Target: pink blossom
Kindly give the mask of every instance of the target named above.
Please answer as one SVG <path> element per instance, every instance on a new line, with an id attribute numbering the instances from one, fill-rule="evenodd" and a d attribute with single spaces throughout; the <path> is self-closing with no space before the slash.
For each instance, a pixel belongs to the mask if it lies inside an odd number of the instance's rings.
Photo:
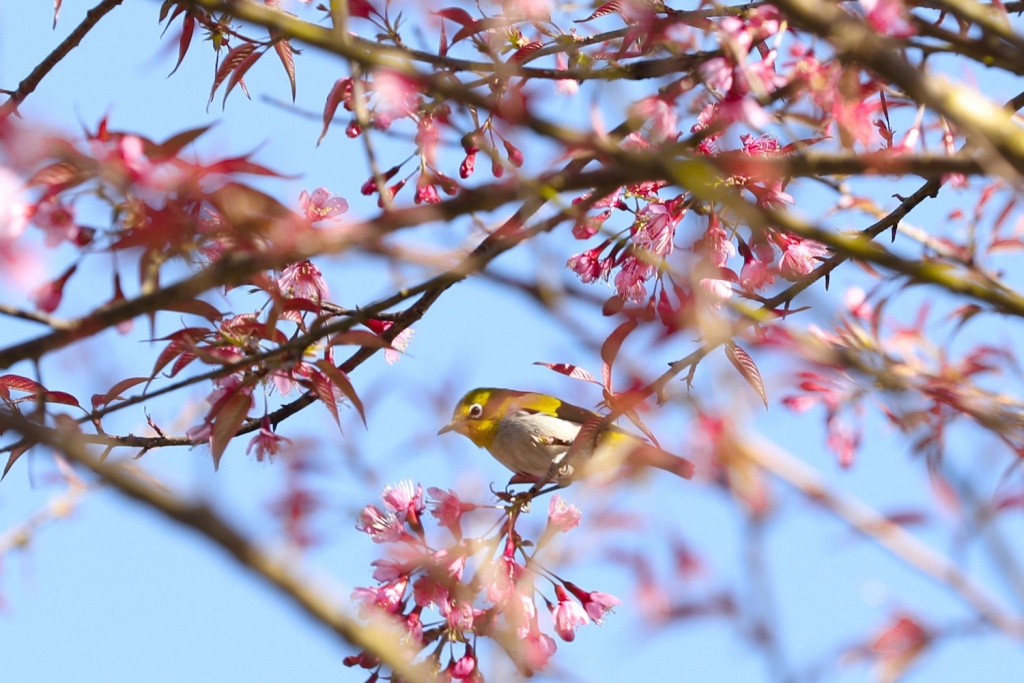
<path id="1" fill-rule="evenodd" d="M 245 453 L 250 454 L 255 448 L 257 461 L 262 463 L 265 458 L 273 458 L 280 450 L 281 444 L 285 442 L 289 443 L 291 442 L 288 438 L 280 436 L 272 430 L 268 419 L 265 416 L 261 422 L 260 429 L 250 442 Z"/>
<path id="2" fill-rule="evenodd" d="M 551 608 L 555 631 L 564 641 L 569 642 L 574 641 L 576 628 L 590 623 L 590 618 L 583 606 L 571 597 L 561 585 L 555 586 L 558 603 Z"/>
<path id="3" fill-rule="evenodd" d="M 710 304 L 717 306 L 718 304 L 731 298 L 733 294 L 732 284 L 729 280 L 716 278 L 701 278 L 698 283 L 701 288 L 711 299 Z"/>
<path id="4" fill-rule="evenodd" d="M 32 217 L 34 223 L 45 232 L 45 244 L 50 247 L 54 247 L 64 241 L 74 242 L 78 236 L 79 228 L 75 221 L 75 213 L 74 208 L 54 199 L 52 200 L 44 200 L 37 205 Z"/>
<path id="5" fill-rule="evenodd" d="M 372 577 L 379 582 L 390 582 L 409 575 L 409 568 L 407 564 L 398 560 L 394 559 L 383 558 L 372 561 L 370 565 L 375 567 Z"/>
<path id="6" fill-rule="evenodd" d="M 487 599 L 491 602 L 497 604 L 503 604 L 514 594 L 517 582 L 525 570 L 523 566 L 517 563 L 513 557 L 507 552 L 499 559 L 490 563 L 489 570 L 486 574 L 488 580 L 487 593 Z"/>
<path id="7" fill-rule="evenodd" d="M 423 492 L 422 486 L 416 485 L 410 480 L 403 480 L 397 484 L 385 486 L 382 496 L 386 508 L 395 513 L 399 520 L 403 522 L 407 519 L 417 520 L 424 507 Z"/>
<path id="8" fill-rule="evenodd" d="M 435 186 L 429 182 L 429 178 L 426 174 L 422 174 L 417 182 L 414 197 L 414 203 L 418 205 L 421 204 L 437 204 L 442 201 Z"/>
<path id="9" fill-rule="evenodd" d="M 517 638 L 524 639 L 535 629 L 537 622 L 537 609 L 533 594 L 532 586 L 528 588 L 521 585 L 511 598 L 503 606 L 503 614 L 505 618 L 515 629 Z"/>
<path id="10" fill-rule="evenodd" d="M 308 260 L 288 265 L 283 271 L 277 282 L 279 288 L 286 296 L 318 302 L 325 300 L 328 295 L 328 288 L 320 270 Z"/>
<path id="11" fill-rule="evenodd" d="M 207 442 L 212 438 L 212 423 L 205 421 L 201 424 L 190 428 L 186 432 L 186 437 L 192 444 L 197 445 Z"/>
<path id="12" fill-rule="evenodd" d="M 725 267 L 729 258 L 736 255 L 736 248 L 721 225 L 717 215 L 712 215 L 709 221 L 709 225 L 700 242 L 694 246 L 698 246 L 709 255 L 711 263 L 718 268 Z"/>
<path id="13" fill-rule="evenodd" d="M 441 605 L 441 612 L 448 622 L 449 628 L 458 633 L 467 633 L 472 632 L 476 619 L 484 613 L 483 611 L 473 607 L 471 603 L 465 601 L 450 599 L 448 602 Z"/>
<path id="14" fill-rule="evenodd" d="M 312 222 L 335 219 L 342 214 L 348 211 L 349 205 L 343 197 L 332 195 L 325 187 L 318 187 L 310 194 L 304 190 L 300 193 L 299 203 L 307 219 Z"/>
<path id="15" fill-rule="evenodd" d="M 458 536 L 460 532 L 460 521 L 463 513 L 478 508 L 475 504 L 462 502 L 457 494 L 450 489 L 446 491 L 436 487 L 431 487 L 426 490 L 430 498 L 427 504 L 433 516 L 438 519 L 440 524 L 450 529 Z"/>
<path id="16" fill-rule="evenodd" d="M 572 529 L 578 526 L 581 519 L 582 513 L 576 506 L 570 505 L 558 494 L 553 494 L 549 503 L 548 527 L 559 532 L 564 532 Z"/>
<path id="17" fill-rule="evenodd" d="M 644 98 L 632 105 L 629 109 L 629 115 L 647 122 L 650 140 L 654 143 L 660 143 L 667 139 L 674 139 L 678 134 L 678 115 L 672 102 L 668 101 L 661 95 Z"/>
<path id="18" fill-rule="evenodd" d="M 449 600 L 449 592 L 446 586 L 436 579 L 428 575 L 421 575 L 415 582 L 413 586 L 413 592 L 414 602 L 421 607 L 437 606 L 446 605 Z"/>
<path id="19" fill-rule="evenodd" d="M 389 365 L 392 365 L 401 359 L 401 354 L 405 353 L 415 333 L 411 328 L 406 328 L 399 333 L 390 343 L 390 347 L 385 350 L 385 359 Z M 363 323 L 377 335 L 382 335 L 395 324 L 391 321 L 384 321 L 376 319 L 369 319 Z"/>
<path id="20" fill-rule="evenodd" d="M 873 312 L 873 307 L 867 300 L 867 296 L 863 289 L 859 287 L 854 286 L 847 289 L 844 295 L 844 304 L 846 307 L 855 318 L 866 321 L 871 319 Z"/>
<path id="21" fill-rule="evenodd" d="M 403 523 L 393 512 L 385 514 L 373 505 L 367 505 L 360 513 L 356 526 L 357 530 L 367 533 L 375 543 L 384 543 L 397 542 L 407 536 Z"/>
<path id="22" fill-rule="evenodd" d="M 675 234 L 676 227 L 686 212 L 686 208 L 674 202 L 668 202 L 663 204 L 655 203 L 649 203 L 638 213 L 637 220 L 633 227 L 632 240 L 636 245 L 660 257 L 666 256 L 672 253 L 674 246 L 673 241 Z"/>
<path id="23" fill-rule="evenodd" d="M 531 630 L 522 640 L 522 653 L 529 668 L 533 670 L 541 670 L 545 668 L 557 649 L 555 641 L 549 636 L 537 630 Z"/>
<path id="24" fill-rule="evenodd" d="M 372 85 L 373 90 L 377 93 L 379 100 L 378 114 L 377 118 L 385 129 L 392 119 L 409 116 L 417 110 L 419 102 L 419 86 L 413 81 L 401 73 L 391 70 L 383 69 L 375 72 Z"/>
<path id="25" fill-rule="evenodd" d="M 395 614 L 400 610 L 408 584 L 408 579 L 404 578 L 375 588 L 356 588 L 351 595 L 352 599 L 361 604 L 360 613 L 366 617 L 369 608 L 376 608 L 390 614 Z"/>
<path id="26" fill-rule="evenodd" d="M 614 283 L 618 293 L 625 300 L 635 302 L 642 302 L 647 297 L 647 290 L 644 283 L 654 272 L 654 266 L 629 254 L 624 260 L 620 270 L 614 279 Z"/>
<path id="27" fill-rule="evenodd" d="M 550 22 L 551 0 L 502 0 L 503 14 L 511 18 L 524 19 L 529 21 Z"/>
<path id="28" fill-rule="evenodd" d="M 470 677 L 476 669 L 476 660 L 472 653 L 472 649 L 468 648 L 469 652 L 454 663 L 451 669 L 451 675 L 453 679 L 460 680 Z"/>
<path id="29" fill-rule="evenodd" d="M 611 267 L 611 262 L 608 258 L 603 260 L 599 258 L 604 249 L 605 245 L 603 244 L 598 247 L 572 256 L 567 261 L 567 267 L 578 275 L 583 283 L 590 283 L 600 278 L 607 280 Z"/>
<path id="30" fill-rule="evenodd" d="M 869 24 L 880 33 L 896 38 L 906 38 L 916 34 L 916 30 L 909 22 L 906 8 L 900 0 L 859 0 L 861 6 L 864 10 Z"/>
<path id="31" fill-rule="evenodd" d="M 45 283 L 35 289 L 31 295 L 36 308 L 46 313 L 52 313 L 59 305 L 62 299 L 64 287 L 71 276 L 77 268 L 77 265 L 73 265 L 59 277 L 51 281 Z"/>
<path id="32" fill-rule="evenodd" d="M 774 283 L 774 272 L 770 264 L 751 256 L 744 264 L 739 275 L 739 284 L 748 292 L 756 292 L 761 289 Z"/>
<path id="33" fill-rule="evenodd" d="M 819 263 L 819 259 L 827 255 L 827 248 L 819 243 L 796 237 L 776 234 L 776 240 L 782 249 L 782 255 L 779 266 L 779 271 L 782 277 L 788 280 L 797 280 L 811 273 Z"/>
<path id="34" fill-rule="evenodd" d="M 559 79 L 555 81 L 555 91 L 563 95 L 570 96 L 577 94 L 579 90 L 579 82 L 574 79 Z M 556 68 L 560 70 L 568 70 L 568 63 L 566 55 L 561 51 L 556 54 Z"/>
<path id="35" fill-rule="evenodd" d="M 574 584 L 568 581 L 563 584 L 583 605 L 591 619 L 599 625 L 602 621 L 603 617 L 615 607 L 621 604 L 621 600 L 612 595 L 597 591 L 588 592 L 583 590 Z"/>
<path id="36" fill-rule="evenodd" d="M 0 244 L 14 240 L 21 235 L 31 216 L 33 210 L 30 205 L 21 200 L 21 194 L 22 182 L 16 175 L 4 167 L 0 167 Z"/>

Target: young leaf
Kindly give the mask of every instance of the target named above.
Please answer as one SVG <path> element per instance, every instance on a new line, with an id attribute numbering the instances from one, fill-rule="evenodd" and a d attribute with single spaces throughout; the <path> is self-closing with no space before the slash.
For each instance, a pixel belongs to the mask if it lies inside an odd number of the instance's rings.
<path id="1" fill-rule="evenodd" d="M 91 402 L 94 409 L 104 406 L 117 399 L 122 399 L 121 393 L 139 384 L 149 381 L 150 378 L 144 377 L 133 377 L 124 379 L 116 383 L 104 394 L 95 394 L 92 398 Z"/>
<path id="2" fill-rule="evenodd" d="M 333 390 L 333 385 L 326 375 L 320 372 L 312 371 L 309 379 L 312 390 L 317 397 L 328 409 L 340 430 L 340 419 Z M 327 361 L 319 361 L 318 365 L 322 362 Z"/>
<path id="3" fill-rule="evenodd" d="M 237 65 L 228 81 L 222 103 L 222 107 L 226 104 L 226 100 L 229 94 L 237 84 L 241 87 L 246 97 L 250 97 L 243 79 L 245 74 L 266 51 L 254 51 L 245 56 Z"/>
<path id="4" fill-rule="evenodd" d="M 759 395 L 766 409 L 768 408 L 768 402 L 766 393 L 762 378 L 756 364 L 746 351 L 734 343 L 730 342 L 724 346 L 725 352 L 730 361 L 748 383 Z"/>
<path id="5" fill-rule="evenodd" d="M 572 378 L 594 383 L 600 385 L 600 384 L 593 375 L 581 367 L 572 364 L 537 362 L 533 364 L 545 367 L 554 371 Z"/>
<path id="6" fill-rule="evenodd" d="M 293 50 L 290 44 L 287 40 L 282 39 L 274 42 L 274 47 L 284 67 L 289 79 L 290 84 L 292 101 L 295 102 L 296 96 L 296 88 L 295 67 Z"/>
<path id="7" fill-rule="evenodd" d="M 193 14 L 186 14 L 182 27 L 182 32 L 179 41 L 179 53 L 177 62 L 168 77 L 174 74 L 180 66 L 189 48 L 194 31 L 196 22 Z"/>
<path id="8" fill-rule="evenodd" d="M 226 56 L 216 72 L 207 106 L 212 103 L 217 89 L 227 76 L 237 68 L 255 50 L 256 45 L 252 43 L 243 43 L 230 51 Z"/>
<path id="9" fill-rule="evenodd" d="M 634 318 L 630 318 L 612 332 L 602 345 L 601 351 L 601 355 L 603 363 L 602 370 L 602 374 L 605 388 L 611 389 L 611 369 L 622 344 L 626 338 L 638 325 L 638 321 Z"/>
<path id="10" fill-rule="evenodd" d="M 322 370 L 324 374 L 341 392 L 345 397 L 349 399 L 357 410 L 365 426 L 366 422 L 364 407 L 355 390 L 351 382 L 345 374 L 330 361 L 325 359 L 321 359 L 314 364 Z"/>
<path id="11" fill-rule="evenodd" d="M 219 463 L 227 445 L 237 432 L 245 419 L 252 405 L 251 396 L 240 390 L 231 395 L 225 402 L 214 419 L 210 443 L 215 471 L 219 468 Z"/>

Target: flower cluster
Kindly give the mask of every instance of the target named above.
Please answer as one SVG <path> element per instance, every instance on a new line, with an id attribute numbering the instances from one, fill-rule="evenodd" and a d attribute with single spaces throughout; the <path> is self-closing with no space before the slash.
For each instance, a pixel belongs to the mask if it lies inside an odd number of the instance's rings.
<path id="1" fill-rule="evenodd" d="M 357 526 L 376 543 L 389 545 L 391 556 L 373 561 L 376 586 L 355 589 L 352 597 L 360 604 L 362 617 L 397 626 L 405 643 L 417 651 L 423 651 L 445 680 L 483 681 L 478 662 L 480 638 L 491 638 L 500 644 L 524 674 L 544 669 L 557 648 L 555 639 L 545 631 L 549 628 L 564 642 L 573 641 L 578 627 L 599 622 L 620 600 L 600 591 L 587 591 L 542 567 L 536 556 L 557 534 L 571 530 L 579 524 L 582 513 L 557 495 L 551 497 L 546 526 L 535 543 L 522 538 L 516 527 L 525 501 L 503 495 L 504 506 L 474 504 L 461 500 L 454 491 L 430 487 L 425 495 L 422 487 L 408 481 L 383 489 L 383 508 L 368 504 L 361 512 Z M 500 511 L 498 530 L 484 537 L 468 537 L 462 532 L 465 514 Z M 370 681 L 380 675 L 381 663 L 372 653 L 364 652 L 346 659 L 347 666 L 360 666 L 371 671 Z M 427 512 L 446 531 L 442 544 L 430 538 L 424 518 Z M 542 586 L 550 585 L 554 595 L 545 595 Z"/>

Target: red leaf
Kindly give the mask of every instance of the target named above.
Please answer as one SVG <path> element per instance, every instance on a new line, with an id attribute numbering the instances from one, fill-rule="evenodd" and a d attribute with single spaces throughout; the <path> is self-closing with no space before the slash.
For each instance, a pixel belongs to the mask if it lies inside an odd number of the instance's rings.
<path id="1" fill-rule="evenodd" d="M 328 343 L 332 345 L 356 345 L 374 349 L 387 348 L 391 346 L 375 333 L 359 330 L 353 330 L 336 334 L 330 337 Z"/>
<path id="2" fill-rule="evenodd" d="M 626 338 L 632 331 L 636 329 L 638 322 L 635 318 L 630 318 L 612 332 L 602 345 L 601 351 L 601 355 L 603 363 L 602 370 L 602 374 L 605 388 L 610 390 L 611 384 L 611 369 L 622 344 Z"/>
<path id="3" fill-rule="evenodd" d="M 19 458 L 24 453 L 31 448 L 32 444 L 25 444 L 27 445 L 12 449 L 11 453 L 3 471 L 2 475 L 0 475 L 0 479 L 5 478 L 13 465 Z"/>
<path id="4" fill-rule="evenodd" d="M 758 369 L 755 363 L 748 353 L 736 344 L 729 342 L 724 347 L 725 352 L 730 361 L 752 388 L 757 392 L 767 410 L 768 404 L 767 397 L 762 378 Z"/>
<path id="5" fill-rule="evenodd" d="M 239 173 L 276 177 L 287 177 L 259 164 L 249 161 L 249 155 L 242 156 L 221 160 L 207 166 L 202 169 L 203 174 L 241 174 Z"/>
<path id="6" fill-rule="evenodd" d="M 472 24 L 477 20 L 464 9 L 456 7 L 444 9 L 431 13 L 435 15 L 458 23 L 464 27 Z"/>
<path id="7" fill-rule="evenodd" d="M 354 17 L 368 19 L 374 14 L 380 16 L 380 13 L 366 0 L 349 0 L 349 16 Z"/>
<path id="8" fill-rule="evenodd" d="M 254 43 L 243 43 L 230 51 L 226 56 L 216 72 L 209 99 L 208 104 L 212 103 L 217 89 L 227 76 L 233 71 L 255 50 L 256 46 Z"/>
<path id="9" fill-rule="evenodd" d="M 249 94 L 244 82 L 243 78 L 245 74 L 266 51 L 263 51 L 253 51 L 241 60 L 233 71 L 228 81 L 222 102 L 222 107 L 226 104 L 226 100 L 230 92 L 237 85 L 239 84 L 247 98 Z"/>
<path id="10" fill-rule="evenodd" d="M 296 96 L 296 85 L 294 55 L 290 43 L 286 40 L 282 39 L 275 42 L 274 47 L 284 67 L 289 79 L 290 84 L 292 101 L 295 102 Z"/>
<path id="11" fill-rule="evenodd" d="M 365 426 L 366 422 L 364 407 L 348 377 L 338 368 L 329 361 L 325 359 L 321 359 L 314 364 L 323 371 L 325 376 L 338 388 L 345 397 L 349 399 L 357 410 Z"/>
<path id="12" fill-rule="evenodd" d="M 210 443 L 215 470 L 219 468 L 219 462 L 228 444 L 238 431 L 246 417 L 252 405 L 251 396 L 243 391 L 236 391 L 223 404 L 213 421 L 211 438 Z"/>
<path id="13" fill-rule="evenodd" d="M 10 389 L 38 395 L 39 393 L 47 391 L 44 386 L 28 378 L 21 376 L 10 374 L 0 376 L 0 388 L 5 389 Z M 4 395 L 10 396 L 5 390 Z"/>
<path id="14" fill-rule="evenodd" d="M 329 379 L 322 373 L 314 371 L 310 373 L 310 381 L 312 390 L 320 401 L 326 406 L 340 429 L 340 420 L 333 390 L 333 385 Z"/>
<path id="15" fill-rule="evenodd" d="M 561 364 L 541 362 L 534 362 L 534 365 L 539 365 L 545 367 L 554 371 L 572 378 L 590 382 L 600 385 L 600 384 L 593 375 L 584 369 L 578 366 L 570 364 Z"/>
<path id="16" fill-rule="evenodd" d="M 54 195 L 79 184 L 90 178 L 93 174 L 80 168 L 74 164 L 62 161 L 47 165 L 38 171 L 26 181 L 26 187 L 47 186 L 47 196 Z"/>
<path id="17" fill-rule="evenodd" d="M 44 400 L 49 403 L 54 403 L 73 406 L 76 407 L 81 407 L 77 399 L 72 395 L 68 393 L 60 391 L 46 391 L 44 394 Z"/>
<path id="18" fill-rule="evenodd" d="M 178 59 L 175 66 L 169 76 L 174 74 L 180 66 L 189 48 L 194 31 L 196 21 L 192 14 L 186 14 L 182 27 L 182 32 L 179 41 L 179 52 Z"/>
<path id="19" fill-rule="evenodd" d="M 470 25 L 466 25 L 453 36 L 451 42 L 453 45 L 463 39 L 474 35 L 481 32 L 494 30 L 499 28 L 503 28 L 514 23 L 514 20 L 503 18 L 487 18 L 473 21 Z"/>
<path id="20" fill-rule="evenodd" d="M 224 315 L 210 304 L 204 301 L 196 299 L 188 300 L 170 303 L 160 306 L 160 310 L 172 311 L 200 316 L 212 322 L 219 321 Z"/>
<path id="21" fill-rule="evenodd" d="M 323 124 L 322 131 L 317 141 L 318 146 L 324 138 L 333 119 L 338 106 L 341 102 L 349 93 L 350 89 L 351 79 L 346 78 L 337 80 L 333 86 L 326 100 L 323 115 Z"/>
<path id="22" fill-rule="evenodd" d="M 508 63 L 520 63 L 526 59 L 530 55 L 540 49 L 544 44 L 540 41 L 532 41 L 521 47 L 509 58 Z"/>
<path id="23" fill-rule="evenodd" d="M 213 126 L 203 126 L 177 133 L 163 142 L 145 151 L 150 160 L 156 162 L 168 160 L 174 157 L 186 146 L 195 140 L 211 128 Z"/>
<path id="24" fill-rule="evenodd" d="M 109 404 L 112 400 L 122 399 L 121 394 L 126 390 L 145 382 L 149 381 L 150 378 L 144 377 L 133 377 L 124 379 L 116 383 L 104 394 L 95 394 L 92 398 L 92 404 L 94 409 Z"/>
<path id="25" fill-rule="evenodd" d="M 606 3 L 598 8 L 587 18 L 580 20 L 574 20 L 574 23 L 585 23 L 597 18 L 611 14 L 620 12 L 620 4 L 619 0 L 614 0 L 611 2 Z"/>

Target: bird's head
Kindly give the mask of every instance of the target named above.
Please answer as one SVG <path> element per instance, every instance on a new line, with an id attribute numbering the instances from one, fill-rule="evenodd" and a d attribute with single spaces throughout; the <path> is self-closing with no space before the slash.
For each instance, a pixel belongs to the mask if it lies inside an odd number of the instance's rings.
<path id="1" fill-rule="evenodd" d="M 464 435 L 481 448 L 490 448 L 501 421 L 505 413 L 505 409 L 514 392 L 505 389 L 487 388 L 478 388 L 470 391 L 462 397 L 455 407 L 451 421 L 439 430 L 438 435 L 451 431 Z"/>

